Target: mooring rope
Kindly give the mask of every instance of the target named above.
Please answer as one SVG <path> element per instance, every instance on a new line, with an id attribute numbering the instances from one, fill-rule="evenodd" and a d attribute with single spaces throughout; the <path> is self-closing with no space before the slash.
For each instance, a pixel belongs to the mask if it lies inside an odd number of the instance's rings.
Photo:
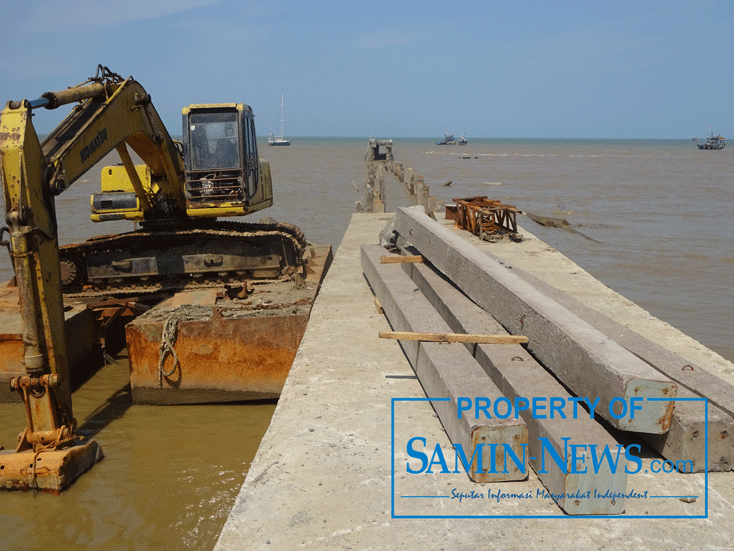
<path id="1" fill-rule="evenodd" d="M 52 444 L 45 444 L 47 445 L 39 446 L 34 452 L 32 461 L 31 466 L 31 482 L 30 486 L 34 497 L 38 494 L 39 488 L 37 481 L 37 476 L 36 469 L 38 457 L 41 453 L 52 447 Z"/>
<path id="2" fill-rule="evenodd" d="M 171 376 L 180 365 L 178 356 L 174 348 L 175 343 L 177 339 L 177 330 L 178 318 L 172 316 L 167 319 L 163 327 L 159 349 L 159 362 L 158 366 L 159 374 L 159 381 L 162 389 L 163 383 L 163 379 Z M 170 352 L 174 359 L 174 364 L 171 370 L 167 372 L 164 369 L 165 359 Z"/>

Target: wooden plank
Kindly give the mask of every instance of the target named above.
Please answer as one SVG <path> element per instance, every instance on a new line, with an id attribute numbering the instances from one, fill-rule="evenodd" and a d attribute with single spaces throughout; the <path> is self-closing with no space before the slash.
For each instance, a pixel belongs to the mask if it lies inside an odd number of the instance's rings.
<path id="1" fill-rule="evenodd" d="M 421 255 L 404 256 L 396 255 L 390 256 L 382 256 L 379 261 L 383 264 L 398 263 L 420 263 L 424 262 L 424 257 Z"/>
<path id="2" fill-rule="evenodd" d="M 519 335 L 480 335 L 476 334 L 436 333 L 406 332 L 392 331 L 382 331 L 378 333 L 380 338 L 400 340 L 408 340 L 432 342 L 449 342 L 495 344 L 523 344 L 528 342 L 528 337 Z"/>
<path id="3" fill-rule="evenodd" d="M 374 300 L 375 305 L 377 312 L 377 313 L 382 314 L 384 313 L 384 309 L 383 309 L 381 304 L 378 298 L 375 295 Z"/>

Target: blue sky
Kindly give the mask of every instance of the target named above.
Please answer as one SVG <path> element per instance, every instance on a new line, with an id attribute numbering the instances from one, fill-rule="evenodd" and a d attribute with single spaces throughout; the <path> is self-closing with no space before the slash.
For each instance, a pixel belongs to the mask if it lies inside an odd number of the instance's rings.
<path id="1" fill-rule="evenodd" d="M 728 136 L 734 133 L 734 49 L 731 36 L 734 25 L 734 1 L 590 1 L 350 2 L 176 0 L 172 1 L 72 0 L 12 2 L 0 0 L 0 88 L 5 100 L 38 97 L 44 92 L 63 89 L 88 79 L 100 63 L 125 76 L 132 75 L 147 89 L 171 134 L 180 134 L 180 108 L 191 103 L 244 102 L 252 106 L 260 136 L 279 129 L 280 92 L 286 93 L 286 134 L 297 136 L 441 137 L 446 130 L 474 137 L 599 138 L 702 138 L 709 127 Z M 57 113 L 42 111 L 34 121 L 39 132 L 49 132 L 66 112 L 62 106 Z"/>

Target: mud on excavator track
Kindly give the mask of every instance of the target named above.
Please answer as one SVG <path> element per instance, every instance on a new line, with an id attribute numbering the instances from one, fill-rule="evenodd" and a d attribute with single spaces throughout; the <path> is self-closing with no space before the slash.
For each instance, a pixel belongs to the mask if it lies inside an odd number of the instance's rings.
<path id="1" fill-rule="evenodd" d="M 286 223 L 256 223 L 216 222 L 200 228 L 183 229 L 179 228 L 148 230 L 144 229 L 121 234 L 96 237 L 82 243 L 60 247 L 60 265 L 64 295 L 119 292 L 139 292 L 203 287 L 247 279 L 283 279 L 293 277 L 305 268 L 304 252 L 308 243 L 298 226 Z"/>

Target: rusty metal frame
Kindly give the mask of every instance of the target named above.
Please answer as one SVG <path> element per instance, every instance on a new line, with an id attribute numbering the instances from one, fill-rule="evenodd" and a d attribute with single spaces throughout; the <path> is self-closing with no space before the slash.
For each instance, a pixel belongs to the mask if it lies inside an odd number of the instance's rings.
<path id="1" fill-rule="evenodd" d="M 457 227 L 467 230 L 483 239 L 493 235 L 507 233 L 517 234 L 516 214 L 520 211 L 513 206 L 506 205 L 496 200 L 490 200 L 484 195 L 464 199 L 454 198 L 456 206 L 455 212 L 449 212 L 447 207 L 447 218 L 455 220 Z"/>

